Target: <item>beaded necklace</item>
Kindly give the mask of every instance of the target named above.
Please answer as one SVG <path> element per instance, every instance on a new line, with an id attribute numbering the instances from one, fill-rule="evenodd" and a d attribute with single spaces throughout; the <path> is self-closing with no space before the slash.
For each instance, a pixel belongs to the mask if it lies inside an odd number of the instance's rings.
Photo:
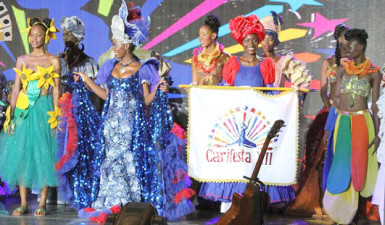
<path id="1" fill-rule="evenodd" d="M 205 54 L 206 48 L 198 48 L 194 50 L 193 63 L 205 73 L 209 73 L 213 71 L 216 68 L 217 64 L 217 60 L 220 56 L 222 53 L 224 48 L 222 44 L 217 43 L 215 48 L 213 52 L 212 53 L 207 55 Z M 203 64 L 199 63 L 199 61 L 203 62 Z"/>
<path id="2" fill-rule="evenodd" d="M 131 61 L 125 64 L 123 64 L 120 60 L 120 63 L 121 67 L 120 72 L 122 75 L 125 71 L 127 66 L 131 64 L 135 61 L 135 56 Z"/>
<path id="3" fill-rule="evenodd" d="M 341 66 L 342 64 L 348 74 L 354 75 L 361 76 L 375 72 L 379 71 L 379 67 L 376 66 L 371 63 L 368 57 L 366 57 L 366 60 L 362 63 L 356 66 L 354 63 L 354 60 L 349 60 L 345 58 L 343 59 L 341 59 Z"/>

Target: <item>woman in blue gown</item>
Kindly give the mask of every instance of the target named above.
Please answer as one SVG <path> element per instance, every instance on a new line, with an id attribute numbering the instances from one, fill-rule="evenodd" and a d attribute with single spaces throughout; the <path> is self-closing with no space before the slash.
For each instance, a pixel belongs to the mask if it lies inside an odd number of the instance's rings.
<path id="1" fill-rule="evenodd" d="M 157 208 L 159 214 L 170 219 L 176 219 L 193 211 L 193 205 L 185 197 L 188 191 L 186 186 L 187 176 L 186 172 L 187 167 L 182 157 L 178 157 L 178 141 L 174 135 L 170 135 L 170 130 L 173 125 L 171 113 L 169 109 L 167 96 L 168 84 L 160 79 L 158 72 L 159 62 L 155 59 L 151 59 L 141 62 L 133 53 L 134 48 L 147 39 L 148 33 L 148 21 L 139 16 L 135 18 L 140 13 L 128 9 L 124 2 L 120 10 L 120 14 L 113 17 L 111 26 L 112 34 L 114 58 L 106 61 L 99 70 L 96 83 L 83 73 L 75 72 L 98 96 L 105 100 L 100 131 L 103 159 L 100 168 L 100 188 L 95 200 L 92 204 L 92 209 L 85 209 L 79 213 L 81 217 L 84 211 L 87 217 L 97 217 L 113 212 L 115 206 L 122 206 L 129 202 L 148 202 Z M 87 213 L 95 209 L 95 212 Z"/>

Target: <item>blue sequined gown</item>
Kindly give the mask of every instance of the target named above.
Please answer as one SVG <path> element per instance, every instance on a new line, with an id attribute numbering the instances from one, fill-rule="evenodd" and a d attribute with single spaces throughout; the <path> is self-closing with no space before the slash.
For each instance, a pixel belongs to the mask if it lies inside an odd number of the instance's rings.
<path id="1" fill-rule="evenodd" d="M 142 88 L 142 83 L 149 83 L 150 92 L 154 91 L 160 80 L 158 73 L 159 61 L 152 59 L 144 61 L 138 71 L 132 76 L 120 79 L 112 76 L 111 73 L 117 62 L 114 58 L 105 62 L 101 67 L 97 76 L 97 83 L 108 89 L 108 93 L 102 114 L 102 122 L 100 130 L 101 150 L 103 154 L 103 159 L 100 169 L 100 189 L 96 200 L 91 206 L 97 210 L 89 213 L 83 209 L 79 211 L 79 217 L 96 217 L 103 213 L 111 213 L 111 206 L 123 205 L 129 202 L 148 202 L 157 208 L 159 215 L 164 216 L 171 220 L 175 220 L 194 211 L 194 206 L 189 199 L 191 193 L 188 187 L 191 182 L 187 174 L 187 166 L 184 160 L 184 150 L 185 142 L 170 131 L 173 124 L 172 115 L 169 108 L 167 94 L 160 90 L 156 91 L 154 99 L 146 117 Z"/>
<path id="2" fill-rule="evenodd" d="M 92 205 L 93 208 L 99 210 L 118 205 L 123 205 L 129 202 L 138 202 L 143 201 L 150 202 L 155 206 L 161 207 L 162 201 L 161 191 L 162 189 L 160 178 L 158 174 L 157 166 L 160 162 L 156 149 L 150 145 L 146 132 L 146 125 L 141 85 L 144 81 L 150 84 L 157 84 L 156 77 L 152 76 L 152 71 L 157 71 L 152 63 L 144 63 L 136 74 L 126 78 L 116 78 L 109 74 L 105 79 L 108 90 L 108 95 L 104 107 L 102 115 L 102 143 L 105 156 L 100 168 L 100 189 L 96 200 Z M 105 73 L 111 72 L 116 62 L 111 60 L 106 62 L 105 68 L 100 69 Z"/>
<path id="3" fill-rule="evenodd" d="M 133 149 L 131 147 L 132 133 L 132 127 L 135 119 L 138 101 L 136 97 L 138 88 L 138 73 L 130 77 L 122 79 L 118 79 L 112 76 L 108 77 L 109 99 L 109 104 L 104 121 L 103 133 L 105 145 L 105 159 L 100 167 L 101 172 L 100 189 L 97 200 L 93 203 L 93 207 L 99 209 L 109 206 L 120 205 L 129 202 L 139 202 L 141 199 L 139 180 L 136 176 L 136 172 Z"/>
<path id="4" fill-rule="evenodd" d="M 61 89 L 62 95 L 59 101 L 59 105 L 62 114 L 59 122 L 60 129 L 57 136 L 59 148 L 57 152 L 58 162 L 55 167 L 59 176 L 60 184 L 58 190 L 58 202 L 65 202 L 75 208 L 78 209 L 89 207 L 96 198 L 99 186 L 99 177 L 98 173 L 103 156 L 100 146 L 99 139 L 100 116 L 92 104 L 90 93 L 86 88 L 83 81 L 74 82 L 72 70 L 85 73 L 88 77 L 95 77 L 96 70 L 92 58 L 87 59 L 69 71 L 68 66 L 64 58 L 63 54 L 59 54 L 61 62 L 62 70 Z"/>

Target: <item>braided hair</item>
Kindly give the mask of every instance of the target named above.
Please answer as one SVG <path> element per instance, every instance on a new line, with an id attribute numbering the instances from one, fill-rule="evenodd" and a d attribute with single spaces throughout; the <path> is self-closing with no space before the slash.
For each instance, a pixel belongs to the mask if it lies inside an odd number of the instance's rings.
<path id="1" fill-rule="evenodd" d="M 71 69 L 72 70 L 75 66 L 79 65 L 89 58 L 89 56 L 88 55 L 84 53 L 84 47 L 83 43 L 75 43 L 68 41 L 69 42 L 65 42 L 65 47 L 64 51 L 66 55 L 66 57 L 64 58 L 70 70 Z M 80 44 L 80 48 L 79 46 Z"/>
<path id="2" fill-rule="evenodd" d="M 350 27 L 342 23 L 340 24 L 338 24 L 335 28 L 335 32 L 334 30 L 333 36 L 336 41 L 335 56 L 335 58 L 337 66 L 341 65 L 340 64 L 341 55 L 340 48 L 340 44 L 338 40 L 338 39 L 344 32 L 349 30 L 350 28 Z"/>
<path id="3" fill-rule="evenodd" d="M 367 43 L 366 39 L 369 37 L 367 32 L 363 29 L 349 29 L 345 34 L 345 39 L 348 41 L 354 39 L 358 41 L 359 43 L 364 45 L 364 50 L 366 50 Z"/>
<path id="4" fill-rule="evenodd" d="M 214 14 L 207 16 L 204 22 L 204 26 L 205 24 L 211 31 L 212 32 L 217 34 L 216 40 L 218 38 L 219 28 L 221 25 L 221 24 L 218 17 Z"/>

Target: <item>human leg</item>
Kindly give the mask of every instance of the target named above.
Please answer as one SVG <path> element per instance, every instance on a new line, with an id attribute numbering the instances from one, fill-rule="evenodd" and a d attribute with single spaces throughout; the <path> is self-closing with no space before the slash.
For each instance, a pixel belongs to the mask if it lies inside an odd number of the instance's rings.
<path id="1" fill-rule="evenodd" d="M 28 211 L 27 193 L 27 188 L 22 186 L 19 187 L 21 203 L 20 206 L 15 209 L 12 214 L 13 215 L 15 216 L 22 215 L 26 214 Z"/>
<path id="2" fill-rule="evenodd" d="M 46 201 L 47 199 L 48 187 L 46 186 L 42 188 L 40 194 L 41 194 L 40 201 L 38 207 L 39 208 L 35 211 L 34 216 L 45 216 L 46 212 Z"/>

